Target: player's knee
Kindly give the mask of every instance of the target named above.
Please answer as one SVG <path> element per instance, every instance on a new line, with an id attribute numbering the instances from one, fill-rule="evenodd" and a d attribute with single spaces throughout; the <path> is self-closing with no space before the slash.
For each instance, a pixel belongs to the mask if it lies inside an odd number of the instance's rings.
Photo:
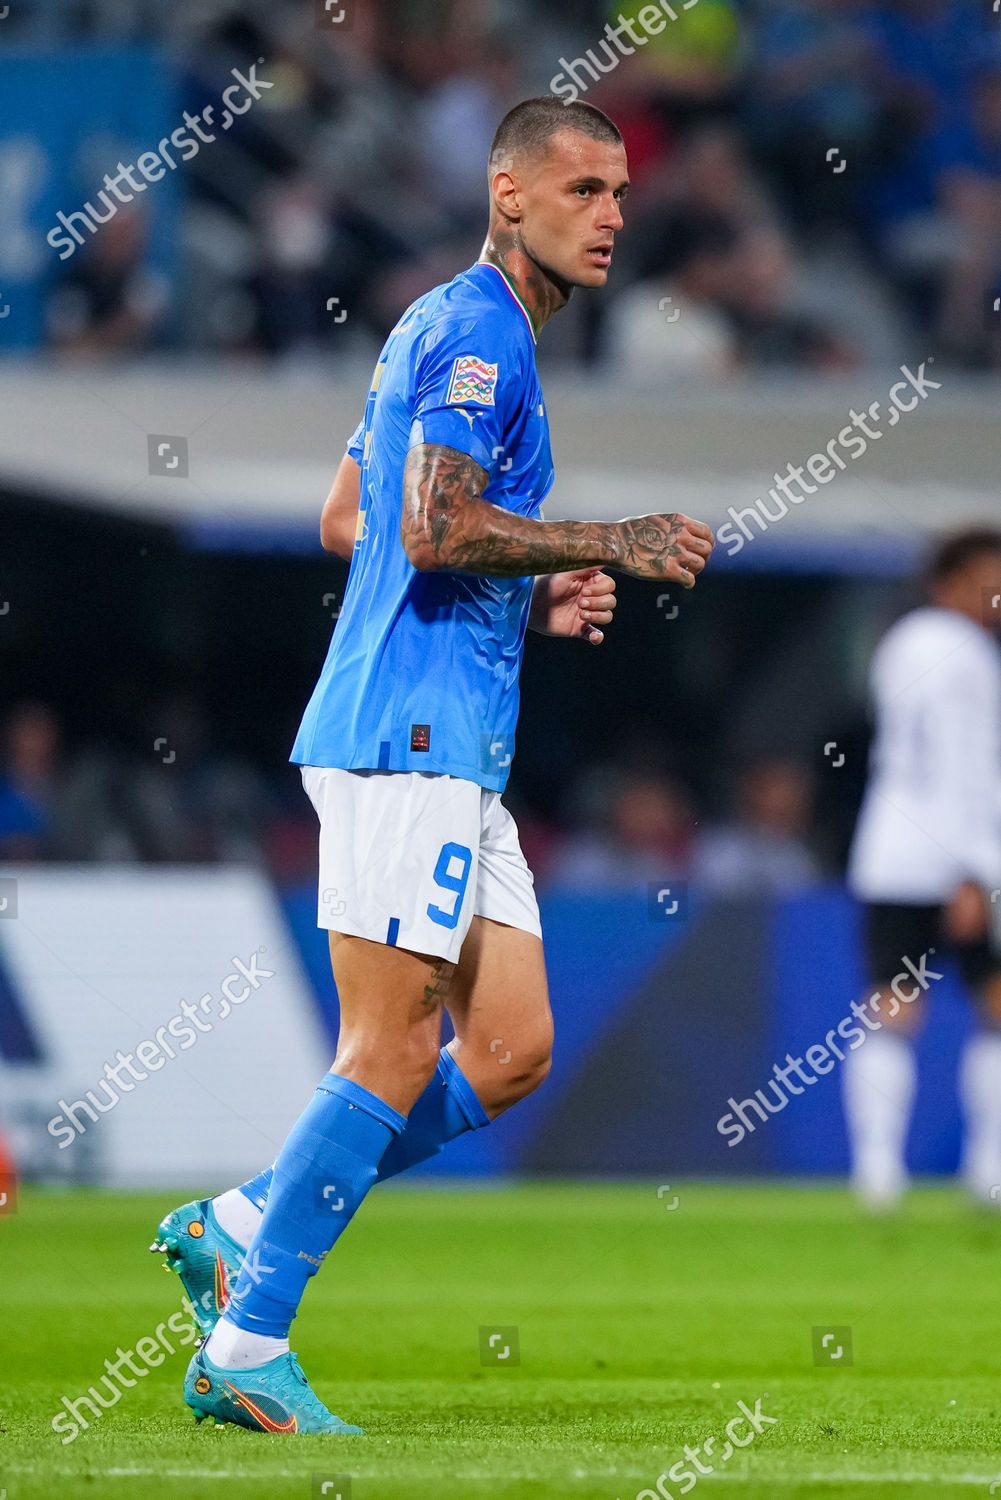
<path id="1" fill-rule="evenodd" d="M 421 1094 L 434 1075 L 439 1055 L 439 1040 L 436 1030 L 428 1026 L 414 1027 L 396 1036 L 370 1034 L 345 1036 L 341 1038 L 334 1066 L 336 1071 L 383 1096 L 391 1085 L 394 1096 L 405 1101 L 408 1108 Z"/>
<path id="2" fill-rule="evenodd" d="M 385 1047 L 380 1056 L 380 1064 L 395 1076 L 402 1091 L 414 1101 L 421 1095 L 434 1076 L 439 1058 L 439 1038 L 429 1027 L 412 1028 L 408 1036 L 393 1046 Z"/>
<path id="3" fill-rule="evenodd" d="M 552 1057 L 551 1044 L 531 1057 L 515 1082 L 515 1095 L 517 1099 L 526 1097 L 537 1089 L 546 1081 L 552 1067 Z"/>
<path id="4" fill-rule="evenodd" d="M 547 1038 L 528 1048 L 522 1048 L 505 1063 L 502 1055 L 492 1057 L 493 1068 L 486 1073 L 480 1100 L 491 1113 L 501 1112 L 527 1097 L 542 1085 L 550 1072 L 552 1059 L 551 1038 Z"/>

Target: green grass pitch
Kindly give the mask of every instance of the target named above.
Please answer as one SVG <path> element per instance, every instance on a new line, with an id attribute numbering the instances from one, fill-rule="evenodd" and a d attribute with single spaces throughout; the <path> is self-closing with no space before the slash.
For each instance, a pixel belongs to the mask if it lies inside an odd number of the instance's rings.
<path id="1" fill-rule="evenodd" d="M 739 1400 L 778 1420 L 694 1487 L 702 1494 L 771 1500 L 793 1497 L 1001 1496 L 1001 1222 L 976 1216 L 953 1189 L 920 1188 L 894 1222 L 865 1222 L 842 1189 L 827 1186 L 568 1184 L 456 1190 L 403 1186 L 377 1191 L 310 1290 L 293 1339 L 312 1382 L 333 1410 L 366 1428 L 364 1438 L 285 1438 L 196 1425 L 179 1397 L 188 1350 L 167 1358 L 71 1443 L 63 1444 L 49 1425 L 61 1402 L 98 1382 L 118 1346 L 131 1350 L 180 1307 L 180 1286 L 144 1248 L 173 1195 L 23 1192 L 15 1213 L 0 1222 L 3 1357 L 0 1361 L 0 1492 L 8 1500 L 214 1496 L 362 1500 L 610 1500 L 691 1493 L 692 1485 L 660 1477 L 713 1434 L 718 1454 Z M 520 1363 L 481 1363 L 480 1330 L 518 1330 Z M 814 1363 L 814 1329 L 851 1329 L 852 1362 Z"/>

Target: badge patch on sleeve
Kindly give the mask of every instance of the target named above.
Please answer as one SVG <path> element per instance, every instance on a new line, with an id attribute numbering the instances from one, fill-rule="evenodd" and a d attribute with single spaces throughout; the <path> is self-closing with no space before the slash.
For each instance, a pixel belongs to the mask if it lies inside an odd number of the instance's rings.
<path id="1" fill-rule="evenodd" d="M 454 364 L 446 404 L 464 405 L 471 402 L 485 406 L 494 406 L 499 365 L 487 363 L 472 355 L 458 357 Z"/>

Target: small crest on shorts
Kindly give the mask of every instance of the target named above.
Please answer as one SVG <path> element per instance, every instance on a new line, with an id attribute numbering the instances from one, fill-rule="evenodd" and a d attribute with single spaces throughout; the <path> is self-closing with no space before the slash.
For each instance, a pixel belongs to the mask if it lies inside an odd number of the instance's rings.
<path id="1" fill-rule="evenodd" d="M 412 724 L 411 729 L 410 748 L 412 752 L 429 752 L 431 728 L 430 724 Z"/>
<path id="2" fill-rule="evenodd" d="M 446 404 L 459 405 L 473 403 L 485 406 L 494 406 L 499 366 L 483 361 L 474 355 L 460 356 L 454 363 Z"/>

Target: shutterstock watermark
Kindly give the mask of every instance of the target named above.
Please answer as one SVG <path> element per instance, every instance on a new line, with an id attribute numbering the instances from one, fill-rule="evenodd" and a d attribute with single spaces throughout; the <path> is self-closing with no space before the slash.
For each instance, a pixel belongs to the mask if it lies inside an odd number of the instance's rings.
<path id="1" fill-rule="evenodd" d="M 820 451 L 811 454 L 804 464 L 788 464 L 784 474 L 774 473 L 774 487 L 741 511 L 729 506 L 730 520 L 720 525 L 717 535 L 731 558 L 741 552 L 745 545 L 788 514 L 791 506 L 800 505 L 865 453 L 870 443 L 880 440 L 884 434 L 879 424 L 880 401 L 873 401 L 865 412 L 849 411 L 850 422 Z M 929 357 L 914 374 L 906 364 L 899 368 L 904 378 L 891 387 L 886 425 L 894 428 L 902 415 L 913 412 L 931 391 L 941 389 L 942 384 L 925 375 L 926 365 L 933 361 Z M 806 478 L 807 471 L 816 484 Z"/>
<path id="2" fill-rule="evenodd" d="M 692 1492 L 700 1478 L 717 1472 L 730 1461 L 735 1451 L 748 1447 L 770 1426 L 776 1425 L 780 1419 L 763 1413 L 762 1402 L 769 1397 L 766 1392 L 763 1397 L 756 1399 L 753 1410 L 742 1400 L 737 1402 L 738 1414 L 725 1425 L 725 1443 L 717 1454 L 715 1435 L 711 1435 L 697 1447 L 688 1443 L 683 1450 L 684 1456 L 658 1477 L 654 1487 L 641 1489 L 634 1500 L 672 1500 L 675 1495 L 682 1496 Z M 666 1487 L 668 1483 L 677 1486 L 676 1491 Z M 744 1436 L 738 1436 L 738 1432 L 746 1426 Z"/>
<path id="3" fill-rule="evenodd" d="M 128 1351 L 116 1346 L 115 1359 L 106 1358 L 104 1362 L 106 1374 L 82 1394 L 73 1398 L 63 1395 L 60 1408 L 51 1419 L 50 1426 L 63 1445 L 68 1445 L 92 1425 L 81 1409 L 86 1407 L 94 1420 L 100 1419 L 106 1411 L 118 1404 L 126 1390 L 135 1388 L 151 1369 L 161 1366 L 166 1357 L 199 1341 L 202 1336 L 194 1320 L 194 1308 L 188 1297 L 183 1297 L 183 1308 L 156 1326 L 152 1334 L 138 1339 L 134 1349 Z M 201 1300 L 206 1308 L 214 1294 L 210 1289 Z M 174 1342 L 168 1336 L 167 1329 L 176 1337 Z M 123 1365 L 132 1373 L 125 1375 Z"/>
<path id="4" fill-rule="evenodd" d="M 97 1086 L 104 1094 L 100 1099 L 95 1089 L 88 1089 L 84 1098 L 69 1103 L 63 1098 L 58 1101 L 59 1110 L 47 1124 L 48 1133 L 58 1140 L 60 1149 L 65 1149 L 89 1128 L 78 1116 L 86 1114 L 91 1125 L 117 1105 L 123 1094 L 131 1093 L 137 1085 L 176 1057 L 178 1051 L 186 1051 L 196 1043 L 198 1035 L 213 1031 L 215 1023 L 224 1021 L 276 971 L 258 966 L 258 953 L 254 952 L 246 962 L 234 956 L 231 960 L 234 970 L 221 982 L 219 1002 L 212 993 L 205 993 L 197 1004 L 182 999 L 178 1012 L 155 1031 L 154 1038 L 141 1041 L 128 1054 L 119 1049 L 114 1061 L 105 1063 L 102 1078 Z M 218 1004 L 218 1014 L 212 1019 L 204 1020 Z M 176 1050 L 167 1037 L 178 1044 Z"/>
<path id="5" fill-rule="evenodd" d="M 204 145 L 217 140 L 216 132 L 205 128 L 214 124 L 215 106 L 209 103 L 198 114 L 183 111 L 183 123 L 175 128 L 171 135 L 160 140 L 155 150 L 143 151 L 134 163 L 118 162 L 115 176 L 107 172 L 93 202 L 87 201 L 82 207 L 67 214 L 60 210 L 56 215 L 57 223 L 46 235 L 47 243 L 59 253 L 60 262 L 69 259 L 86 240 L 82 229 L 92 236 L 123 207 L 183 162 L 193 159 Z M 265 61 L 261 58 L 244 73 L 235 67 L 230 76 L 235 80 L 220 95 L 223 109 L 220 124 L 221 131 L 228 131 L 237 117 L 244 115 L 273 83 L 257 76 L 257 70 Z"/>
<path id="6" fill-rule="evenodd" d="M 613 70 L 624 57 L 632 56 L 653 37 L 664 31 L 669 23 L 678 19 L 678 11 L 666 0 L 657 0 L 644 6 L 635 19 L 618 14 L 616 25 L 606 22 L 603 39 L 599 44 L 607 61 L 604 65 L 596 55 L 594 49 L 588 49 L 584 57 L 569 61 L 562 56 L 559 60 L 561 71 L 550 80 L 550 92 L 563 99 L 565 104 L 574 104 L 591 85 L 582 81 L 580 74 L 586 71 L 592 84 Z M 686 0 L 679 6 L 682 11 L 690 10 L 698 0 Z M 632 45 L 623 40 L 623 31 L 627 34 Z"/>
<path id="7" fill-rule="evenodd" d="M 863 1044 L 867 1031 L 879 1031 L 884 1023 L 878 1016 L 882 1008 L 881 992 L 876 990 L 866 1003 L 852 1001 L 849 1014 L 828 1031 L 823 1042 L 809 1046 L 802 1057 L 787 1053 L 784 1063 L 772 1065 L 773 1078 L 767 1082 L 773 1098 L 761 1087 L 749 1098 L 739 1101 L 731 1097 L 726 1101 L 731 1108 L 718 1119 L 716 1130 L 728 1138 L 727 1144 L 732 1149 L 756 1130 L 757 1124 L 748 1115 L 753 1110 L 760 1125 L 785 1109 L 791 1097 L 800 1096 L 821 1077 L 831 1072 L 837 1063 L 845 1061 L 845 1052 L 836 1039 L 846 1042 L 849 1053 Z M 889 1018 L 894 1018 L 903 1006 L 912 1003 L 944 975 L 928 966 L 933 950 L 928 950 L 916 963 L 906 956 L 902 960 L 902 969 L 890 983 Z M 794 1084 L 791 1074 L 800 1082 Z"/>

